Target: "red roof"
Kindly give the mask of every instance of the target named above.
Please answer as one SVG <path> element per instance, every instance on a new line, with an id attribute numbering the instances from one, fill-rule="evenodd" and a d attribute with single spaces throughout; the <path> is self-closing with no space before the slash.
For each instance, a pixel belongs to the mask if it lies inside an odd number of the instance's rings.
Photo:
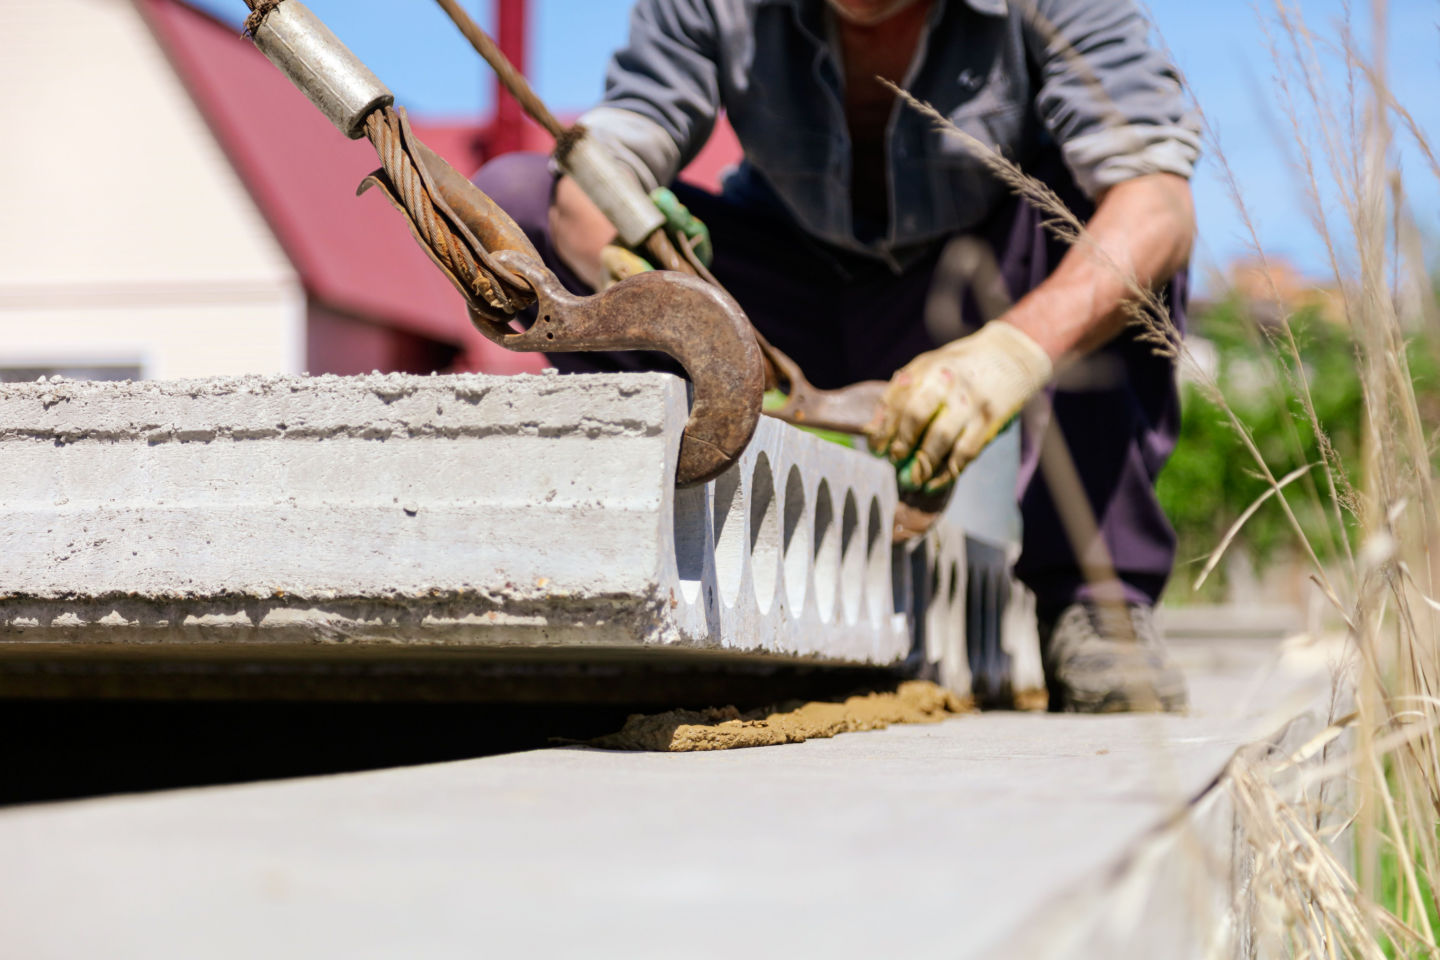
<path id="1" fill-rule="evenodd" d="M 498 372 L 539 369 L 544 360 L 536 355 L 513 354 L 485 340 L 470 324 L 461 297 L 417 245 L 400 217 L 376 190 L 357 199 L 355 186 L 379 164 L 368 142 L 346 139 L 232 26 L 177 0 L 138 0 L 152 30 L 300 276 L 309 294 L 332 309 L 423 337 L 465 347 L 469 367 Z M 485 159 L 485 127 L 479 124 L 427 123 L 415 117 L 415 132 L 461 171 L 471 172 Z M 719 170 L 741 155 L 732 133 L 725 124 L 684 178 L 714 188 Z M 549 150 L 550 141 L 538 127 L 527 132 L 535 150 Z"/>

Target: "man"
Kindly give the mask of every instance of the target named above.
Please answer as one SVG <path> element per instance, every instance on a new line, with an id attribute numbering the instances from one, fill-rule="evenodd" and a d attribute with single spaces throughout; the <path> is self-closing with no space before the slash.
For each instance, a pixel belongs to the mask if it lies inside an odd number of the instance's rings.
<path id="1" fill-rule="evenodd" d="M 798 361 L 817 387 L 889 378 L 883 413 L 870 430 L 871 446 L 894 461 L 905 489 L 942 490 L 1006 422 L 1028 405 L 1020 502 L 1025 529 L 1016 573 L 1036 594 L 1052 710 L 1183 709 L 1184 681 L 1162 649 L 1150 614 L 1172 569 L 1174 538 L 1152 489 L 1179 430 L 1173 362 L 1137 338 L 1125 309 L 1135 281 L 1159 291 L 1177 325 L 1183 322 L 1187 262 L 1195 226 L 1188 179 L 1199 151 L 1198 131 L 1173 68 L 1147 41 L 1148 27 L 1130 0 L 638 0 L 628 45 L 610 62 L 604 102 L 581 119 L 650 189 L 665 188 L 703 145 L 723 107 L 746 154 L 718 197 L 678 184 L 653 194 L 677 229 L 713 238 L 713 270 L 763 334 Z M 646 265 L 614 245 L 614 231 L 572 181 L 554 177 L 539 157 L 510 156 L 488 164 L 475 181 L 513 214 L 563 281 L 582 293 Z M 876 77 L 890 79 L 1049 185 L 1087 223 L 1091 243 L 1070 249 L 1045 233 L 1039 212 L 1015 198 L 974 151 L 896 98 Z M 981 318 L 970 297 L 963 298 L 964 330 L 937 331 L 923 319 L 950 240 L 968 235 L 989 245 L 1013 303 L 999 318 Z M 664 365 L 646 354 L 553 356 L 561 370 L 646 369 Z M 1056 476 L 1077 476 L 1079 490 L 1052 489 Z"/>

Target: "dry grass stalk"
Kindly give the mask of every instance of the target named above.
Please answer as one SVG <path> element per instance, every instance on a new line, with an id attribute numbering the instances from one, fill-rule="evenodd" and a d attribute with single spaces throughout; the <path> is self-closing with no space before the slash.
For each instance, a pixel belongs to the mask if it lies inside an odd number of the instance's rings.
<path id="1" fill-rule="evenodd" d="M 1322 447 L 1336 480 L 1331 499 L 1357 515 L 1361 524 L 1346 585 L 1357 662 L 1354 735 L 1342 759 L 1358 784 L 1359 808 L 1354 821 L 1359 882 L 1344 891 L 1355 909 L 1337 903 L 1334 864 L 1323 874 L 1298 870 L 1305 858 L 1279 859 L 1286 873 L 1266 886 L 1276 890 L 1288 883 L 1295 898 L 1324 908 L 1307 915 L 1292 902 L 1285 930 L 1292 955 L 1371 956 L 1385 942 L 1400 956 L 1436 956 L 1436 933 L 1431 916 L 1440 860 L 1435 828 L 1440 816 L 1440 767 L 1436 755 L 1440 714 L 1434 694 L 1440 663 L 1434 610 L 1407 573 L 1414 564 L 1425 570 L 1426 588 L 1434 589 L 1432 548 L 1440 544 L 1429 450 L 1406 355 L 1406 322 L 1397 305 L 1408 300 L 1433 318 L 1433 296 L 1422 273 L 1399 270 L 1398 256 L 1418 260 L 1413 234 L 1406 248 L 1397 241 L 1409 219 L 1403 208 L 1387 115 L 1398 113 L 1429 157 L 1428 143 L 1411 116 L 1399 109 L 1380 68 L 1362 67 L 1363 85 L 1354 83 L 1359 57 L 1350 30 L 1342 28 L 1338 45 L 1321 43 L 1295 8 L 1277 0 L 1276 19 L 1287 43 L 1283 51 L 1272 42 L 1278 88 L 1291 122 L 1299 172 L 1347 309 L 1365 401 L 1366 469 L 1341 463 L 1330 447 Z M 1249 831 L 1257 837 L 1285 836 L 1297 821 L 1284 805 L 1247 804 Z M 1348 110 L 1342 120 L 1332 105 L 1347 102 L 1326 90 L 1318 49 L 1337 49 L 1347 67 Z M 1327 170 L 1333 191 L 1342 198 L 1348 238 L 1337 235 L 1323 214 L 1318 168 Z M 1373 33 L 1383 48 L 1383 9 L 1377 9 Z M 1354 493 L 1350 473 L 1363 472 L 1366 490 Z M 1347 263 L 1340 253 L 1347 238 L 1354 251 Z M 1336 522 L 1347 544 L 1352 533 Z"/>
<path id="2" fill-rule="evenodd" d="M 1322 591 L 1345 625 L 1354 655 L 1353 672 L 1337 677 L 1336 712 L 1354 711 L 1296 758 L 1237 757 L 1230 778 L 1240 820 L 1255 851 L 1256 872 L 1246 890 L 1259 956 L 1328 957 L 1440 956 L 1433 914 L 1440 877 L 1440 604 L 1440 527 L 1431 457 L 1440 425 L 1422 420 L 1406 351 L 1409 330 L 1440 319 L 1418 231 L 1407 213 L 1389 120 L 1395 116 L 1438 178 L 1440 168 L 1425 132 L 1389 89 L 1382 56 L 1362 57 L 1347 22 L 1333 41 L 1319 38 L 1294 4 L 1274 0 L 1274 30 L 1265 29 L 1276 70 L 1275 88 L 1290 125 L 1295 170 L 1331 265 L 1350 326 L 1365 408 L 1363 464 L 1343 462 L 1316 413 L 1313 391 L 1288 314 L 1233 171 L 1218 150 L 1222 174 L 1266 274 L 1280 321 L 1267 334 L 1277 389 L 1296 400 L 1320 449 L 1324 491 L 1308 483 L 1309 495 L 1321 499 L 1345 564 L 1336 581 L 1320 559 L 1282 491 L 1309 467 L 1277 479 L 1245 424 L 1235 415 L 1215 380 L 1194 363 L 1199 386 L 1228 417 L 1236 435 L 1283 511 Z M 1141 338 L 1166 355 L 1187 360 L 1187 351 L 1160 299 L 1089 239 L 1084 225 L 1046 185 L 893 84 L 896 94 L 966 146 L 1008 188 L 1040 210 L 1052 234 L 1087 251 L 1122 279 L 1133 298 L 1127 311 Z M 1354 815 L 1334 810 L 1323 789 L 1338 775 L 1354 778 Z M 1325 53 L 1344 63 L 1345 94 L 1337 96 L 1326 82 Z M 1344 231 L 1335 230 L 1325 213 L 1326 187 L 1341 199 Z M 1385 5 L 1378 0 L 1372 10 L 1372 44 L 1384 50 Z M 1334 849 L 1340 830 L 1356 851 L 1352 870 Z M 1210 568 L 1244 521 L 1244 516 L 1212 553 Z M 1294 783 L 1295 768 L 1307 764 L 1306 774 Z"/>

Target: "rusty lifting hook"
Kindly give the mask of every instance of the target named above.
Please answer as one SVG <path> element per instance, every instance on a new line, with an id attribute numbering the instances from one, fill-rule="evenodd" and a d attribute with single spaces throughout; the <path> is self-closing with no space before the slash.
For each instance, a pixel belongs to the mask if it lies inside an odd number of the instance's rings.
<path id="1" fill-rule="evenodd" d="M 417 241 L 466 299 L 476 326 L 487 338 L 510 350 L 552 352 L 651 349 L 671 355 L 688 372 L 695 398 L 680 443 L 676 480 L 682 486 L 711 480 L 736 461 L 755 432 L 764 384 L 764 362 L 745 314 L 728 294 L 695 278 L 669 272 L 633 277 L 589 298 L 566 293 L 515 222 L 488 197 L 414 136 L 405 114 L 387 88 L 300 0 L 245 0 L 252 11 L 245 28 L 258 47 L 347 138 L 369 137 L 383 165 L 359 189 L 377 187 L 405 216 Z M 521 333 L 510 325 L 519 311 L 538 301 L 540 322 Z M 653 220 L 651 212 L 632 205 L 632 213 Z"/>
<path id="2" fill-rule="evenodd" d="M 436 0 L 525 111 L 557 140 L 557 161 L 611 221 L 625 246 L 643 250 L 663 269 L 693 274 L 718 287 L 718 281 L 684 243 L 675 244 L 664 228 L 664 219 L 630 176 L 611 157 L 575 128 L 563 127 L 487 33 L 469 15 L 455 0 Z M 881 381 L 868 381 L 829 391 L 812 386 L 796 362 L 751 328 L 765 361 L 767 384 L 784 388 L 787 402 L 767 415 L 792 423 L 856 434 L 862 433 L 876 413 L 886 384 Z"/>

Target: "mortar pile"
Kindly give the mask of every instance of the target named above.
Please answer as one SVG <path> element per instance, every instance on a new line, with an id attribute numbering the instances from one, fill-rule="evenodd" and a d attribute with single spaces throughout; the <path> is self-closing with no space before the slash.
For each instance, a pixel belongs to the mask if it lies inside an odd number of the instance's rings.
<path id="1" fill-rule="evenodd" d="M 936 723 L 974 708 L 972 703 L 928 681 L 907 681 L 892 692 L 874 692 L 847 697 L 843 702 L 798 702 L 742 713 L 732 706 L 695 711 L 678 709 L 654 715 L 632 714 L 620 731 L 589 741 L 589 745 L 606 749 L 681 752 L 720 750 L 803 742 L 812 739 L 826 739 L 845 733 L 881 730 L 895 724 Z"/>

